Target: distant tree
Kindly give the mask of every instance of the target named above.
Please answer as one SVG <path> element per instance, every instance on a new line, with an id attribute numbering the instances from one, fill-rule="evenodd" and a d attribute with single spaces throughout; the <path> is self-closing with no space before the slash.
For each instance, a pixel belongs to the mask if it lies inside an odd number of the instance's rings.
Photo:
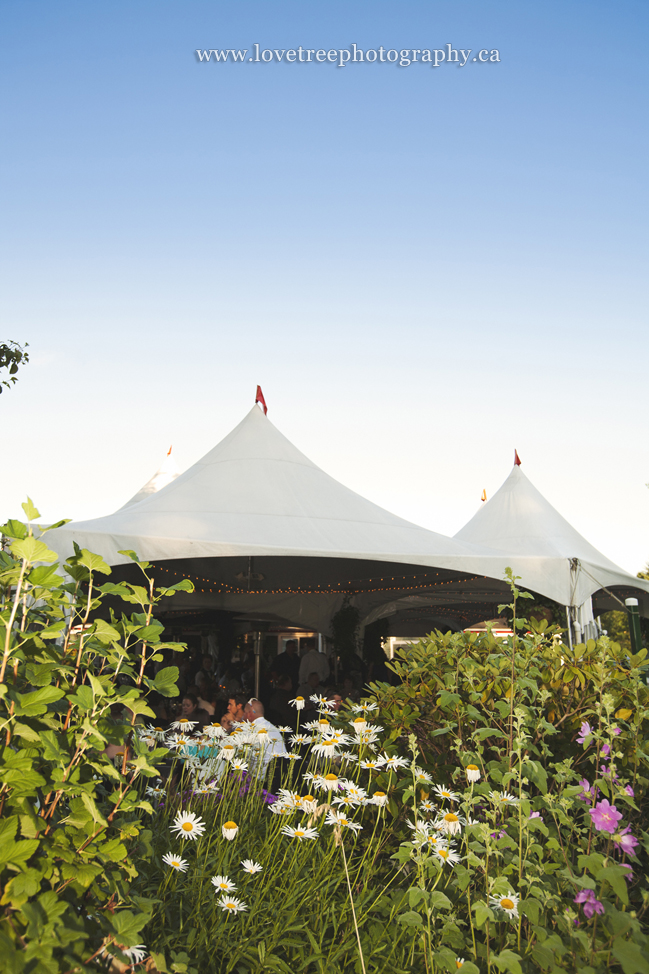
<path id="1" fill-rule="evenodd" d="M 26 342 L 24 347 L 14 341 L 9 341 L 5 343 L 0 343 L 0 370 L 7 369 L 9 374 L 9 379 L 0 378 L 0 394 L 3 390 L 3 386 L 8 388 L 17 381 L 17 374 L 19 366 L 26 364 L 29 360 L 29 354 L 24 350 L 29 346 Z"/>

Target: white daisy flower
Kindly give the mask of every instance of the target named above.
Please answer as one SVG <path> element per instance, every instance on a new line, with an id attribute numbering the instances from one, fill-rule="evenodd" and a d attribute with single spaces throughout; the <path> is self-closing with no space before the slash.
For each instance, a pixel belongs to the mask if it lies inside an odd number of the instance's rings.
<path id="1" fill-rule="evenodd" d="M 296 746 L 305 745 L 311 742 L 312 738 L 308 735 L 300 733 L 295 733 L 289 740 L 290 746 Z"/>
<path id="2" fill-rule="evenodd" d="M 456 970 L 460 970 L 463 966 L 465 962 L 465 958 L 456 957 L 455 963 L 456 967 Z"/>
<path id="3" fill-rule="evenodd" d="M 299 711 L 304 709 L 305 705 L 305 700 L 303 696 L 298 696 L 292 700 L 289 700 L 288 703 L 293 706 Z"/>
<path id="4" fill-rule="evenodd" d="M 489 896 L 489 902 L 491 906 L 502 911 L 511 918 L 519 916 L 517 907 L 519 902 L 519 897 L 515 895 L 512 891 L 509 891 L 506 896 Z"/>
<path id="5" fill-rule="evenodd" d="M 286 806 L 282 801 L 276 801 L 268 806 L 269 810 L 274 814 L 279 815 L 287 815 L 293 813 L 295 810 L 295 808 Z"/>
<path id="6" fill-rule="evenodd" d="M 308 839 L 312 840 L 317 839 L 319 834 L 315 828 L 283 826 L 281 830 L 283 834 L 300 841 Z"/>
<path id="7" fill-rule="evenodd" d="M 481 776 L 481 772 L 478 766 L 474 764 L 470 764 L 465 767 L 467 779 L 470 783 L 475 782 L 479 780 Z"/>
<path id="8" fill-rule="evenodd" d="M 313 814 L 317 809 L 318 805 L 318 801 L 311 795 L 306 795 L 301 798 L 301 803 L 300 808 L 308 814 Z"/>
<path id="9" fill-rule="evenodd" d="M 332 804 L 353 808 L 363 804 L 363 799 L 357 799 L 346 793 L 337 796 L 332 799 Z"/>
<path id="10" fill-rule="evenodd" d="M 398 756 L 390 756 L 385 753 L 382 754 L 386 769 L 394 771 L 400 768 L 404 768 L 408 767 L 409 763 L 408 759 Z"/>
<path id="11" fill-rule="evenodd" d="M 313 745 L 312 749 L 312 753 L 324 758 L 334 757 L 340 754 L 339 742 L 333 738 L 324 738 L 318 743 Z"/>
<path id="12" fill-rule="evenodd" d="M 291 752 L 290 752 L 283 756 L 287 759 L 295 761 L 296 760 L 301 760 L 302 755 Z"/>
<path id="13" fill-rule="evenodd" d="M 170 728 L 173 730 L 181 731 L 186 733 L 191 732 L 193 728 L 197 726 L 198 722 L 193 722 L 186 718 L 180 718 L 175 721 L 171 723 Z"/>
<path id="14" fill-rule="evenodd" d="M 366 729 L 367 725 L 367 721 L 365 716 L 359 716 L 349 723 L 356 733 L 356 731 L 362 731 Z"/>
<path id="15" fill-rule="evenodd" d="M 377 806 L 382 807 L 388 804 L 389 796 L 384 792 L 380 791 L 376 791 L 371 798 L 371 803 Z"/>
<path id="16" fill-rule="evenodd" d="M 227 733 L 220 723 L 213 723 L 204 727 L 204 733 L 210 738 L 223 738 L 227 736 Z"/>
<path id="17" fill-rule="evenodd" d="M 178 734 L 176 735 L 170 735 L 166 742 L 168 747 L 175 750 L 180 750 L 186 746 L 190 745 L 192 742 L 185 734 Z"/>
<path id="18" fill-rule="evenodd" d="M 233 759 L 236 752 L 236 748 L 234 744 L 228 742 L 221 745 L 219 752 L 221 758 L 227 761 L 229 761 Z"/>
<path id="19" fill-rule="evenodd" d="M 167 865 L 172 867 L 172 868 L 181 872 L 186 872 L 189 862 L 170 852 L 162 857 L 162 861 Z"/>
<path id="20" fill-rule="evenodd" d="M 263 867 L 258 863 L 250 859 L 247 859 L 240 862 L 244 872 L 252 875 L 261 872 Z"/>
<path id="21" fill-rule="evenodd" d="M 303 780 L 308 782 L 312 782 L 316 787 L 323 777 L 322 773 L 306 771 L 303 776 Z"/>
<path id="22" fill-rule="evenodd" d="M 165 729 L 158 725 L 149 724 L 146 728 L 147 732 L 153 736 L 159 741 L 164 741 L 166 733 Z"/>
<path id="23" fill-rule="evenodd" d="M 236 822 L 232 821 L 228 821 L 222 825 L 222 833 L 224 837 L 228 840 L 233 840 L 237 833 L 239 828 Z"/>
<path id="24" fill-rule="evenodd" d="M 355 732 L 357 735 L 356 744 L 366 746 L 370 746 L 374 751 L 373 745 L 380 740 L 379 736 L 369 730 Z"/>
<path id="25" fill-rule="evenodd" d="M 452 812 L 447 812 L 440 818 L 436 824 L 436 827 L 448 834 L 453 835 L 459 833 L 461 829 L 462 820 L 458 815 Z"/>
<path id="26" fill-rule="evenodd" d="M 166 795 L 166 789 L 161 783 L 153 786 L 148 786 L 146 789 L 146 795 L 153 798 L 160 798 Z"/>
<path id="27" fill-rule="evenodd" d="M 461 861 L 461 857 L 455 852 L 447 848 L 441 847 L 437 847 L 435 851 L 436 855 L 445 863 L 449 865 L 454 865 Z"/>
<path id="28" fill-rule="evenodd" d="M 374 702 L 365 702 L 367 703 L 352 704 L 352 712 L 357 713 L 364 713 L 366 714 L 378 710 L 378 704 Z"/>
<path id="29" fill-rule="evenodd" d="M 193 840 L 201 836 L 205 831 L 205 824 L 203 820 L 193 812 L 179 812 L 174 821 L 170 831 L 176 831 L 181 838 Z"/>
<path id="30" fill-rule="evenodd" d="M 460 796 L 456 793 L 445 787 L 440 785 L 434 785 L 433 789 L 437 794 L 439 798 L 444 799 L 455 802 L 459 800 Z"/>
<path id="31" fill-rule="evenodd" d="M 235 884 L 226 876 L 219 875 L 212 877 L 211 882 L 218 893 L 228 893 L 235 892 L 237 888 Z"/>
<path id="32" fill-rule="evenodd" d="M 344 827 L 353 831 L 358 832 L 363 829 L 361 824 L 353 822 L 345 813 L 338 811 L 329 811 L 326 816 L 325 823 L 336 827 Z"/>
<path id="33" fill-rule="evenodd" d="M 496 805 L 515 805 L 519 804 L 519 799 L 505 791 L 502 792 L 492 791 L 490 793 L 490 798 Z"/>
<path id="34" fill-rule="evenodd" d="M 139 735 L 139 740 L 143 743 L 150 748 L 154 748 L 157 742 L 155 735 L 145 734 Z"/>
<path id="35" fill-rule="evenodd" d="M 431 775 L 427 772 L 419 767 L 415 766 L 413 770 L 414 774 L 415 781 L 418 783 L 432 783 L 433 780 Z"/>
<path id="36" fill-rule="evenodd" d="M 329 705 L 329 701 L 323 695 L 317 694 L 312 694 L 309 698 L 311 702 L 312 702 L 321 707 L 326 707 Z"/>
<path id="37" fill-rule="evenodd" d="M 289 726 L 284 725 L 279 727 L 278 728 L 279 732 L 282 733 L 291 733 L 293 729 L 293 728 Z"/>
<path id="38" fill-rule="evenodd" d="M 359 761 L 360 767 L 366 770 L 379 770 L 383 766 L 384 762 L 381 757 L 375 758 Z"/>
<path id="39" fill-rule="evenodd" d="M 420 809 L 428 813 L 436 812 L 436 806 L 429 800 L 425 800 L 420 803 Z"/>
<path id="40" fill-rule="evenodd" d="M 334 773 L 330 773 L 323 776 L 319 776 L 319 780 L 313 780 L 313 784 L 320 790 L 325 790 L 330 791 L 337 790 L 342 780 Z"/>
<path id="41" fill-rule="evenodd" d="M 359 803 L 368 796 L 366 790 L 352 782 L 344 781 L 343 784 L 347 795 L 354 800 Z"/>
<path id="42" fill-rule="evenodd" d="M 218 900 L 218 904 L 222 910 L 230 914 L 236 914 L 243 911 L 246 911 L 248 908 L 246 904 L 237 898 L 227 896 L 223 896 Z"/>
<path id="43" fill-rule="evenodd" d="M 235 771 L 244 772 L 248 770 L 248 763 L 240 759 L 232 759 L 230 765 L 231 769 Z"/>

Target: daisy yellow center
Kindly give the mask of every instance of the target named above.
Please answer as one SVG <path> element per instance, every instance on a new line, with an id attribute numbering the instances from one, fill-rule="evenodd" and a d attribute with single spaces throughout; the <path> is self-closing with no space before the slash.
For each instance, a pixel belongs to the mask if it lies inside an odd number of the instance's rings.
<path id="1" fill-rule="evenodd" d="M 470 763 L 467 767 L 467 770 L 471 771 L 475 771 L 479 770 L 477 765 L 471 764 Z"/>
<path id="2" fill-rule="evenodd" d="M 224 828 L 229 829 L 234 829 L 238 828 L 237 824 L 233 821 L 229 821 L 224 824 Z"/>
<path id="3" fill-rule="evenodd" d="M 336 742 L 332 740 L 333 741 L 324 741 L 322 746 L 325 747 L 331 747 L 335 746 Z"/>
<path id="4" fill-rule="evenodd" d="M 450 794 L 451 793 L 445 790 L 442 790 L 441 793 L 442 797 L 448 797 Z"/>
<path id="5" fill-rule="evenodd" d="M 503 898 L 500 902 L 501 907 L 506 910 L 510 910 L 514 908 L 515 904 L 511 899 L 507 898 Z"/>
<path id="6" fill-rule="evenodd" d="M 156 732 L 162 732 L 162 728 L 160 727 L 155 727 L 154 730 Z"/>
<path id="7" fill-rule="evenodd" d="M 296 830 L 295 832 L 295 836 L 297 837 L 301 837 L 305 834 L 304 831 L 300 830 Z"/>
<path id="8" fill-rule="evenodd" d="M 234 909 L 236 908 L 234 903 L 230 902 L 229 901 L 226 905 L 228 909 Z"/>
<path id="9" fill-rule="evenodd" d="M 297 696 L 296 699 L 298 701 L 303 701 L 304 699 L 305 698 L 301 696 Z"/>
<path id="10" fill-rule="evenodd" d="M 339 820 L 341 824 L 345 825 L 349 822 L 348 821 L 345 816 L 341 816 Z"/>
<path id="11" fill-rule="evenodd" d="M 451 823 L 457 822 L 459 821 L 458 816 L 453 813 L 447 813 L 444 817 L 444 821 Z"/>
<path id="12" fill-rule="evenodd" d="M 459 961 L 456 961 L 456 969 L 461 969 L 463 965 L 463 962 Z"/>
<path id="13" fill-rule="evenodd" d="M 365 718 L 363 717 L 357 717 L 354 721 L 354 723 L 360 723 L 364 724 L 365 722 Z"/>
<path id="14" fill-rule="evenodd" d="M 333 774 L 330 773 L 325 776 L 325 780 L 330 781 L 337 781 L 338 779 L 337 775 Z"/>
<path id="15" fill-rule="evenodd" d="M 445 849 L 440 849 L 438 853 L 444 860 L 448 857 L 448 853 Z"/>
<path id="16" fill-rule="evenodd" d="M 376 799 L 377 798 L 381 798 L 385 797 L 385 793 L 381 791 L 377 791 L 375 794 Z"/>
<path id="17" fill-rule="evenodd" d="M 304 796 L 303 801 L 306 802 L 312 802 L 314 799 L 314 797 L 310 795 L 306 795 L 308 796 Z"/>
<path id="18" fill-rule="evenodd" d="M 223 889 L 227 889 L 228 887 L 228 883 L 222 882 L 218 885 Z"/>
<path id="19" fill-rule="evenodd" d="M 191 822 L 187 822 L 187 821 L 182 823 L 182 829 L 185 831 L 189 832 L 193 831 L 194 827 L 193 823 Z"/>
<path id="20" fill-rule="evenodd" d="M 180 866 L 180 862 L 177 860 L 172 860 L 172 865 L 176 867 L 178 867 Z"/>

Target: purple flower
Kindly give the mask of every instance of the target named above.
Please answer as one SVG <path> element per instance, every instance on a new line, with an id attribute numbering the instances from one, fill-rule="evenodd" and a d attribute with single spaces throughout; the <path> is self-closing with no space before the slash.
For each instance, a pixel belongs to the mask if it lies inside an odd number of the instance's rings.
<path id="1" fill-rule="evenodd" d="M 592 788 L 587 779 L 581 779 L 579 783 L 584 791 L 576 797 L 580 800 L 590 803 L 597 795 L 598 789 L 593 786 Z"/>
<path id="2" fill-rule="evenodd" d="M 507 835 L 506 831 L 500 830 L 502 831 L 491 833 L 491 837 L 497 840 L 502 838 L 506 836 Z"/>
<path id="3" fill-rule="evenodd" d="M 621 729 L 616 727 L 616 728 L 613 729 L 613 732 L 615 736 L 619 736 L 622 732 Z"/>
<path id="4" fill-rule="evenodd" d="M 610 754 L 610 746 L 607 744 L 603 744 L 601 748 L 601 755 L 604 757 L 608 757 Z"/>
<path id="5" fill-rule="evenodd" d="M 597 831 L 605 831 L 613 834 L 616 830 L 617 824 L 622 818 L 622 814 L 618 812 L 615 806 L 611 806 L 606 798 L 596 804 L 594 808 L 589 809 L 589 814 L 591 815 L 593 823 Z"/>
<path id="6" fill-rule="evenodd" d="M 625 853 L 631 855 L 635 855 L 635 850 L 639 843 L 638 841 L 631 833 L 630 827 L 626 827 L 619 832 L 613 835 L 613 840 L 620 848 Z"/>
<path id="7" fill-rule="evenodd" d="M 573 901 L 574 902 L 583 905 L 584 916 L 591 919 L 594 913 L 603 914 L 604 910 L 603 904 L 597 900 L 593 891 L 588 889 L 579 891 Z"/>
<path id="8" fill-rule="evenodd" d="M 634 796 L 634 790 L 631 785 L 627 785 L 624 789 L 625 793 L 629 796 L 633 798 Z"/>
<path id="9" fill-rule="evenodd" d="M 529 816 L 529 819 L 539 819 L 543 821 L 541 814 L 537 811 L 532 811 Z"/>
<path id="10" fill-rule="evenodd" d="M 580 729 L 580 736 L 577 737 L 577 742 L 581 744 L 585 743 L 587 738 L 592 735 L 592 730 L 589 723 L 586 721 L 582 721 Z"/>

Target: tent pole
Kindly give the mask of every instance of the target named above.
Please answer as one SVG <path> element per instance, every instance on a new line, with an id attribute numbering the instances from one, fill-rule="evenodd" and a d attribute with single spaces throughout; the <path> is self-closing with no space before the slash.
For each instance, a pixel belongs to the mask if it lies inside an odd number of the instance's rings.
<path id="1" fill-rule="evenodd" d="M 627 607 L 629 628 L 632 650 L 634 655 L 638 654 L 642 648 L 642 637 L 638 607 L 638 599 L 634 598 L 627 598 L 624 605 Z"/>
<path id="2" fill-rule="evenodd" d="M 571 652 L 573 647 L 572 641 L 571 622 L 570 614 L 570 610 L 568 606 L 566 606 L 566 614 L 568 634 L 569 646 Z"/>
<path id="3" fill-rule="evenodd" d="M 255 637 L 255 698 L 259 700 L 260 678 L 260 668 L 261 646 L 261 632 L 256 630 Z"/>

